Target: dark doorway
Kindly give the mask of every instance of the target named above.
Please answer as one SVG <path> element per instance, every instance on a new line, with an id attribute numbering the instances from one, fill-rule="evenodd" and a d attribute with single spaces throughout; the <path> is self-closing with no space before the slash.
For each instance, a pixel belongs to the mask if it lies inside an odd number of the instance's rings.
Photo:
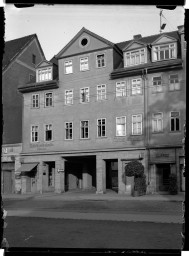
<path id="1" fill-rule="evenodd" d="M 110 189 L 115 191 L 118 192 L 118 161 L 116 160 L 106 160 L 106 189 Z"/>
<path id="2" fill-rule="evenodd" d="M 157 164 L 157 190 L 164 192 L 162 191 L 168 191 L 169 186 L 169 182 L 170 168 L 170 164 Z"/>

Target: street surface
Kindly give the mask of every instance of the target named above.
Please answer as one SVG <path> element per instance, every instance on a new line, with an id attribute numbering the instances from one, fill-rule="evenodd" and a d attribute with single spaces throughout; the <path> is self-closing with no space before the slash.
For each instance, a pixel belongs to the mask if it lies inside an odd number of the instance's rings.
<path id="1" fill-rule="evenodd" d="M 106 200 L 101 197 L 88 197 L 84 199 L 84 197 L 72 197 L 59 195 L 55 195 L 48 195 L 25 197 L 20 196 L 4 199 L 4 207 L 8 214 L 5 221 L 8 223 L 4 235 L 7 239 L 10 247 L 23 247 L 68 248 L 95 248 L 140 249 L 181 249 L 182 209 L 182 200 L 162 200 L 157 197 L 150 199 L 150 197 L 141 197 L 137 199 L 128 198 L 127 200 L 116 199 L 112 197 Z"/>

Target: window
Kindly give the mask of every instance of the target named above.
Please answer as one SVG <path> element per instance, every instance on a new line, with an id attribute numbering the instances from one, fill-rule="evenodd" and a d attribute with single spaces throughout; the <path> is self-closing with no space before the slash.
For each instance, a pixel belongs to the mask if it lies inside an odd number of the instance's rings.
<path id="1" fill-rule="evenodd" d="M 52 69 L 51 67 L 49 68 L 45 68 L 37 70 L 37 82 L 48 81 L 48 80 L 52 80 Z"/>
<path id="2" fill-rule="evenodd" d="M 170 115 L 170 130 L 174 132 L 175 131 L 179 131 L 180 129 L 180 113 L 178 112 L 171 112 Z"/>
<path id="3" fill-rule="evenodd" d="M 31 142 L 38 142 L 39 138 L 38 137 L 39 135 L 38 132 L 39 134 L 38 130 L 38 126 L 31 126 Z"/>
<path id="4" fill-rule="evenodd" d="M 81 103 L 85 103 L 89 102 L 89 88 L 87 87 L 83 88 L 81 88 L 80 91 L 80 101 Z"/>
<path id="5" fill-rule="evenodd" d="M 163 114 L 161 113 L 155 113 L 154 115 L 153 113 L 152 122 L 152 128 L 153 132 L 162 132 L 163 130 Z"/>
<path id="6" fill-rule="evenodd" d="M 120 117 L 116 117 L 116 136 L 125 136 L 126 134 L 126 117 L 124 116 Z"/>
<path id="7" fill-rule="evenodd" d="M 39 94 L 32 94 L 32 108 L 39 108 Z"/>
<path id="8" fill-rule="evenodd" d="M 173 44 L 169 44 L 160 46 L 154 46 L 153 49 L 153 57 L 154 61 L 166 60 L 167 59 L 172 59 L 176 58 L 176 43 L 171 43 Z"/>
<path id="9" fill-rule="evenodd" d="M 97 122 L 97 136 L 100 137 L 105 137 L 106 135 L 106 119 L 104 118 L 100 118 L 102 119 L 98 119 Z"/>
<path id="10" fill-rule="evenodd" d="M 145 63 L 145 50 L 143 49 L 140 50 L 128 52 L 125 53 L 125 67 L 136 65 L 140 64 Z"/>
<path id="11" fill-rule="evenodd" d="M 73 104 L 73 90 L 65 90 L 65 103 L 66 105 L 70 105 Z"/>
<path id="12" fill-rule="evenodd" d="M 35 75 L 29 74 L 29 81 L 31 82 L 33 80 L 34 76 Z"/>
<path id="13" fill-rule="evenodd" d="M 35 64 L 36 64 L 36 55 L 32 54 L 32 63 Z"/>
<path id="14" fill-rule="evenodd" d="M 65 125 L 66 138 L 64 139 L 68 140 L 72 140 L 73 138 L 73 123 L 71 122 L 66 122 Z"/>
<path id="15" fill-rule="evenodd" d="M 97 66 L 98 68 L 105 67 L 105 55 L 103 54 L 99 54 L 101 55 L 97 55 Z"/>
<path id="16" fill-rule="evenodd" d="M 132 115 L 132 134 L 135 135 L 141 135 L 142 133 L 142 114 L 138 114 L 140 115 Z"/>
<path id="17" fill-rule="evenodd" d="M 116 85 L 116 97 L 122 97 L 126 96 L 126 82 L 124 81 L 120 81 L 122 82 L 117 82 Z"/>
<path id="18" fill-rule="evenodd" d="M 81 58 L 80 61 L 80 71 L 84 71 L 89 70 L 89 68 L 88 57 L 84 57 L 86 58 Z"/>
<path id="19" fill-rule="evenodd" d="M 81 127 L 80 125 L 81 129 L 81 139 L 85 139 L 89 138 L 89 121 L 81 121 L 81 125 L 80 123 Z"/>
<path id="20" fill-rule="evenodd" d="M 132 95 L 137 95 L 142 94 L 142 84 L 141 79 L 133 79 L 132 82 Z"/>
<path id="21" fill-rule="evenodd" d="M 52 141 L 52 124 L 48 124 L 50 125 L 45 125 L 45 141 Z"/>
<path id="22" fill-rule="evenodd" d="M 73 65 L 72 60 L 68 60 L 70 61 L 65 61 L 64 64 L 64 70 L 65 74 L 68 74 L 73 73 Z"/>
<path id="23" fill-rule="evenodd" d="M 53 95 L 50 91 L 50 93 L 45 93 L 45 107 L 49 107 L 53 105 Z"/>
<path id="24" fill-rule="evenodd" d="M 161 76 L 157 76 L 159 77 L 153 77 L 153 91 L 154 93 L 158 92 L 162 92 L 163 90 L 162 85 L 162 81 Z"/>
<path id="25" fill-rule="evenodd" d="M 98 85 L 97 88 L 97 100 L 105 100 L 106 98 L 106 85 Z"/>
<path id="26" fill-rule="evenodd" d="M 178 74 L 173 74 L 175 75 L 170 75 L 169 84 L 169 90 L 171 91 L 180 90 L 180 82 L 179 84 Z"/>

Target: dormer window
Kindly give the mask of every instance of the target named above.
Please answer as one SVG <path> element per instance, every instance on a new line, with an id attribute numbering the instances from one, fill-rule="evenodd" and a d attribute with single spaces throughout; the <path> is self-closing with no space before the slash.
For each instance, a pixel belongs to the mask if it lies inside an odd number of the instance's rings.
<path id="1" fill-rule="evenodd" d="M 38 69 L 37 72 L 37 77 L 36 75 L 37 79 L 37 82 L 41 82 L 45 81 L 52 80 L 52 67 L 49 67 L 47 68 Z"/>
<path id="2" fill-rule="evenodd" d="M 168 44 L 156 46 L 153 46 L 152 52 L 153 50 L 153 61 L 158 61 L 170 59 L 175 59 L 176 57 L 176 43 L 172 43 Z"/>
<path id="3" fill-rule="evenodd" d="M 140 50 L 130 51 L 125 53 L 125 67 L 137 65 L 142 64 L 146 62 L 145 53 L 145 49 L 138 49 Z"/>

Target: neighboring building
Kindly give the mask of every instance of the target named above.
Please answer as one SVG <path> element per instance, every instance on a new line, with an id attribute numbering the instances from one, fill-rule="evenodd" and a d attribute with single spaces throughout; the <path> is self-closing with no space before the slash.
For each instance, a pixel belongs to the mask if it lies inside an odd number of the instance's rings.
<path id="1" fill-rule="evenodd" d="M 2 73 L 2 90 L 3 122 L 2 147 L 2 155 L 1 159 L 2 165 L 1 182 L 2 180 L 2 193 L 11 193 L 18 192 L 21 186 L 18 179 L 15 182 L 15 178 L 16 170 L 21 166 L 19 155 L 22 149 L 22 101 L 23 99 L 22 94 L 19 93 L 17 89 L 20 83 L 25 83 L 33 79 L 35 75 L 35 66 L 45 58 L 44 54 L 39 42 L 36 34 L 35 34 L 5 42 L 4 55 L 2 64 L 3 68 Z"/>
<path id="2" fill-rule="evenodd" d="M 23 108 L 23 134 L 22 165 L 19 171 L 26 171 L 27 176 L 23 178 L 22 194 L 28 191 L 39 192 L 51 191 L 62 192 L 73 189 L 93 189 L 98 193 L 105 193 L 107 189 L 113 189 L 121 193 L 128 193 L 127 181 L 123 171 L 125 166 L 130 160 L 139 159 L 145 167 L 145 173 L 147 177 L 148 193 L 161 192 L 167 191 L 168 176 L 172 172 L 177 173 L 179 188 L 182 188 L 180 170 L 184 159 L 182 149 L 183 126 L 185 118 L 185 58 L 183 25 L 177 31 L 146 37 L 134 36 L 133 40 L 115 44 L 83 28 L 78 33 L 50 62 L 44 61 L 39 64 L 36 69 L 36 79 L 35 83 L 20 84 L 19 91 L 23 93 L 24 99 Z M 56 70 L 57 66 L 52 63 L 58 60 L 58 76 Z"/>

